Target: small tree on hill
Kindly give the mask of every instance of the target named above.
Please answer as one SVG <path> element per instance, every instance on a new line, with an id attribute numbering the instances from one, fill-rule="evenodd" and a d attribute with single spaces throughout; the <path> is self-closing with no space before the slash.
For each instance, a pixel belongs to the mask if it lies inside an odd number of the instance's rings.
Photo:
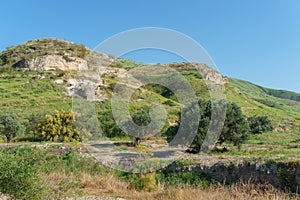
<path id="1" fill-rule="evenodd" d="M 266 132 L 275 130 L 274 129 L 274 128 L 271 121 L 268 117 L 269 116 L 258 116 L 254 115 L 254 116 L 248 118 L 248 121 L 250 129 L 250 133 L 255 134 L 260 134 Z"/>
<path id="2" fill-rule="evenodd" d="M 44 116 L 46 115 L 41 112 L 37 113 L 33 113 L 27 118 L 27 122 L 25 124 L 25 132 L 26 130 L 25 134 L 29 134 L 29 135 L 34 137 L 34 139 L 37 135 L 39 130 L 38 128 L 39 128 L 38 126 L 41 122 L 42 121 Z"/>
<path id="3" fill-rule="evenodd" d="M 151 119 L 147 111 L 143 110 L 141 110 L 137 112 L 132 116 L 132 120 L 136 125 L 140 126 L 144 126 L 148 125 L 151 121 Z M 143 130 L 142 128 L 138 134 L 139 135 L 134 135 L 134 146 L 135 146 L 139 145 L 142 138 L 147 137 L 147 134 L 143 132 Z M 127 131 L 134 132 L 135 127 L 131 125 L 131 120 L 127 120 L 129 121 L 124 121 L 122 124 L 122 126 L 126 127 Z"/>
<path id="4" fill-rule="evenodd" d="M 231 102 L 226 104 L 226 116 L 224 126 L 217 142 L 222 145 L 225 142 L 232 143 L 237 146 L 240 147 L 243 142 L 247 139 L 248 135 L 249 127 L 247 121 L 240 108 L 237 104 Z M 219 124 L 224 122 L 215 118 L 213 122 L 211 122 L 212 109 L 211 111 L 211 101 L 198 100 L 200 111 L 199 116 L 200 116 L 198 129 L 195 137 L 191 145 L 191 146 L 195 152 L 199 152 L 204 141 L 205 137 L 209 137 L 208 132 L 209 127 L 210 123 L 213 123 L 216 125 L 221 125 Z M 169 127 L 166 133 L 167 139 L 169 142 L 173 139 L 177 132 L 180 126 L 180 122 L 177 126 Z M 215 102 L 215 112 L 222 111 L 222 106 L 223 102 Z M 190 123 L 195 123 L 191 121 Z"/>
<path id="5" fill-rule="evenodd" d="M 249 126 L 247 121 L 240 108 L 236 103 L 230 102 L 231 103 L 227 103 L 226 112 L 226 117 L 223 130 L 219 138 L 219 143 L 221 144 L 225 142 L 233 143 L 234 145 L 239 147 L 240 149 L 242 142 L 243 144 L 248 137 L 249 130 Z"/>
<path id="6" fill-rule="evenodd" d="M 45 117 L 42 121 L 39 126 L 41 137 L 43 139 L 47 141 L 62 142 L 69 142 L 80 141 L 79 132 L 75 129 L 74 124 L 75 121 L 74 116 L 72 112 L 62 111 L 56 111 L 55 110 L 54 115 L 46 115 Z"/>
<path id="7" fill-rule="evenodd" d="M 0 115 L 0 134 L 5 136 L 7 140 L 8 144 L 10 142 L 12 138 L 17 136 L 23 134 L 24 130 L 24 128 L 19 121 L 18 117 L 14 114 L 10 113 L 4 113 Z"/>

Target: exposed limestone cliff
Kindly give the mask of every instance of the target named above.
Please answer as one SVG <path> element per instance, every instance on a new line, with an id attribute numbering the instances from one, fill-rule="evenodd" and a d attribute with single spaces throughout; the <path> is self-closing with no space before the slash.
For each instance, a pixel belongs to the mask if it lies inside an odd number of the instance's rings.
<path id="1" fill-rule="evenodd" d="M 47 56 L 42 56 L 35 58 L 31 60 L 22 60 L 13 65 L 15 66 L 14 67 L 22 68 L 24 70 L 61 70 L 65 71 L 70 70 L 76 70 L 74 71 L 80 70 L 84 70 L 88 69 L 87 62 L 86 60 L 80 58 L 56 55 L 45 55 Z"/>

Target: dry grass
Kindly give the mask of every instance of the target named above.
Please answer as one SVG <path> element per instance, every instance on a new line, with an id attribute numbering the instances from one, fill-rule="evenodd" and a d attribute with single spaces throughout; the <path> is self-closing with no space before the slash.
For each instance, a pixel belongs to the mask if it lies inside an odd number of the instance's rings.
<path id="1" fill-rule="evenodd" d="M 107 174 L 103 176 L 99 176 L 93 177 L 88 174 L 81 174 L 82 185 L 82 189 L 85 194 L 90 195 L 102 196 L 117 197 L 121 197 L 125 199 L 133 199 L 153 200 L 151 199 L 160 200 L 204 200 L 212 200 L 216 199 L 221 200 L 225 199 L 232 200 L 236 199 L 239 200 L 277 200 L 300 199 L 300 198 L 295 196 L 293 197 L 290 195 L 277 190 L 271 186 L 267 185 L 256 185 L 248 183 L 241 183 L 232 185 L 227 187 L 222 185 L 217 186 L 213 186 L 209 188 L 204 189 L 200 187 L 167 187 L 159 184 L 159 189 L 155 192 L 147 192 L 135 190 L 130 188 L 128 182 L 119 180 L 118 178 L 111 174 Z"/>

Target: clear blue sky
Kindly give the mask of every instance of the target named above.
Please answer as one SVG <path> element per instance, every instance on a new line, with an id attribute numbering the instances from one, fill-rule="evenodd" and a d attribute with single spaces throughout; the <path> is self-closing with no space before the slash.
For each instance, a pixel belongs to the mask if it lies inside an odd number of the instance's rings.
<path id="1" fill-rule="evenodd" d="M 179 31 L 193 38 L 207 50 L 217 65 L 221 73 L 228 76 L 244 79 L 267 87 L 292 90 L 300 92 L 299 78 L 300 74 L 300 0 L 216 0 L 196 1 L 154 0 L 149 1 L 143 0 L 127 0 L 111 1 L 107 0 L 83 1 L 68 0 L 34 1 L 30 0 L 22 1 L 12 0 L 1 2 L 0 50 L 29 40 L 46 37 L 55 37 L 87 45 L 88 47 L 93 48 L 99 43 L 111 36 L 125 30 L 142 27 L 164 27 Z M 180 61 L 177 57 L 163 53 L 152 51 L 127 55 L 131 58 L 148 63 L 164 63 L 172 61 Z"/>

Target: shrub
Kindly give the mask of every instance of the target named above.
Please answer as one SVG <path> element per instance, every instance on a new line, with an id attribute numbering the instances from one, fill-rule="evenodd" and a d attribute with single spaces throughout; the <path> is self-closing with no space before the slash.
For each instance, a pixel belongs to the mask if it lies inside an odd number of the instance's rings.
<path id="1" fill-rule="evenodd" d="M 101 109 L 98 116 L 98 119 L 102 129 L 105 134 L 105 136 L 110 138 L 115 137 L 122 137 L 126 135 L 119 127 L 115 121 L 112 112 L 111 105 L 110 101 L 107 101 L 106 103 L 101 106 Z"/>
<path id="2" fill-rule="evenodd" d="M 156 177 L 158 181 L 159 182 L 167 185 L 178 186 L 195 186 L 208 187 L 214 183 L 211 177 L 208 175 L 204 173 L 198 172 L 190 172 L 186 171 L 180 172 L 174 172 L 169 170 L 165 170 L 162 172 L 158 173 Z"/>
<path id="3" fill-rule="evenodd" d="M 274 128 L 271 121 L 268 117 L 269 116 L 258 116 L 254 115 L 254 116 L 248 118 L 249 127 L 250 129 L 250 133 L 255 134 L 260 134 L 266 132 L 273 131 Z"/>
<path id="4" fill-rule="evenodd" d="M 75 129 L 74 124 L 75 121 L 74 116 L 72 112 L 63 111 L 59 111 L 55 110 L 53 117 L 52 115 L 46 115 L 44 119 L 42 121 L 39 126 L 41 137 L 43 139 L 47 141 L 62 142 L 71 142 L 80 141 L 79 132 Z"/>
<path id="5" fill-rule="evenodd" d="M 14 114 L 10 113 L 4 113 L 0 115 L 0 134 L 4 135 L 6 138 L 8 143 L 10 142 L 12 138 L 18 135 L 22 135 L 24 131 L 24 128 L 19 121 L 18 117 Z"/>
<path id="6" fill-rule="evenodd" d="M 8 149 L 0 151 L 0 191 L 3 193 L 8 194 L 15 198 L 20 199 L 39 199 L 42 187 L 41 186 L 40 178 L 37 172 L 35 165 L 35 158 L 33 158 L 33 151 L 30 149 Z"/>

